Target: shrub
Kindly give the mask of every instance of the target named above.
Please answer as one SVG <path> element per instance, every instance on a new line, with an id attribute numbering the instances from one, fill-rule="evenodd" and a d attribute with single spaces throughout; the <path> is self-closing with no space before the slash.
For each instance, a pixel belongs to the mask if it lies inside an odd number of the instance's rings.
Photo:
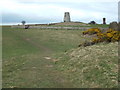
<path id="1" fill-rule="evenodd" d="M 91 34 L 96 34 L 97 37 L 92 39 L 91 43 L 90 41 L 89 44 L 90 45 L 86 45 L 86 42 L 83 43 L 82 46 L 86 46 L 92 45 L 96 43 L 103 42 L 113 42 L 120 41 L 120 31 L 112 30 L 114 29 L 109 29 L 105 32 L 103 34 L 103 31 L 102 33 L 100 29 L 96 28 L 90 28 L 92 29 L 88 29 L 88 30 L 83 32 L 84 36 L 86 34 L 93 35 Z M 87 43 L 88 43 L 88 42 L 87 41 Z M 81 45 L 80 44 L 80 46 L 81 46 Z"/>
<path id="2" fill-rule="evenodd" d="M 104 33 L 97 33 L 97 38 L 101 40 L 102 41 L 110 42 L 119 41 L 120 39 L 120 31 L 116 31 L 111 29 L 109 29 Z"/>
<path id="3" fill-rule="evenodd" d="M 91 34 L 96 34 L 101 32 L 101 30 L 97 28 L 90 28 L 92 29 L 88 29 L 88 30 L 83 32 L 84 36 L 86 34 L 93 35 Z"/>

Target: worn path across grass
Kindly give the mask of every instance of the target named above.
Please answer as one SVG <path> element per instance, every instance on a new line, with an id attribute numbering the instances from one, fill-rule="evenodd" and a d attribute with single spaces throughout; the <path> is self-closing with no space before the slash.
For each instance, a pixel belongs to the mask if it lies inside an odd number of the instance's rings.
<path id="1" fill-rule="evenodd" d="M 62 53 L 71 48 L 73 48 L 81 41 L 78 41 L 80 36 L 79 37 L 81 31 L 76 31 L 78 30 L 72 31 L 66 31 L 58 30 L 60 31 L 46 30 L 47 31 L 41 30 L 35 30 L 29 29 L 31 30 L 17 29 L 3 28 L 3 87 L 11 88 L 18 87 L 18 88 L 27 87 L 31 88 L 35 87 L 44 88 L 44 87 L 49 88 L 47 87 L 57 88 L 62 87 L 60 88 L 70 87 L 74 87 L 74 84 L 69 81 L 65 75 L 56 69 L 54 61 L 55 61 L 54 57 L 55 53 L 56 55 Z M 77 40 L 73 39 L 76 38 Z"/>

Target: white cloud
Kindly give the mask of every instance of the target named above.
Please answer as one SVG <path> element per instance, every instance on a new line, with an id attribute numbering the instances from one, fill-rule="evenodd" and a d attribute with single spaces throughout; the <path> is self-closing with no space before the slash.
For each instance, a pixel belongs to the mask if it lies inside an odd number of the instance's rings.
<path id="1" fill-rule="evenodd" d="M 101 3 L 103 1 L 99 0 L 2 0 L 1 3 L 0 8 L 2 9 L 2 13 L 11 13 L 27 18 L 31 18 L 29 19 L 35 18 L 35 17 L 39 19 L 44 18 L 48 18 L 49 20 L 58 22 L 59 20 L 61 23 L 63 16 L 64 12 L 69 11 L 71 15 L 71 19 L 77 21 L 77 20 L 82 21 L 89 22 L 87 21 L 94 20 L 99 21 L 104 17 L 106 17 L 109 21 L 109 22 L 113 20 L 117 20 L 117 2 L 119 0 L 110 0 L 109 1 L 114 2 L 113 4 L 109 4 L 109 5 Z M 91 4 L 90 1 L 93 1 Z M 54 3 L 49 3 L 49 2 L 53 2 Z M 81 2 L 85 2 L 86 3 L 81 3 Z M 106 2 L 107 3 L 108 3 L 108 0 Z M 115 2 L 115 1 L 116 1 L 116 5 Z M 43 2 L 45 3 L 42 3 Z M 84 4 L 86 5 L 83 5 Z"/>
<path id="2" fill-rule="evenodd" d="M 119 0 L 118 11 L 118 20 L 120 23 L 120 2 Z"/>
<path id="3" fill-rule="evenodd" d="M 13 1 L 24 2 L 118 2 L 120 0 L 15 0 Z"/>

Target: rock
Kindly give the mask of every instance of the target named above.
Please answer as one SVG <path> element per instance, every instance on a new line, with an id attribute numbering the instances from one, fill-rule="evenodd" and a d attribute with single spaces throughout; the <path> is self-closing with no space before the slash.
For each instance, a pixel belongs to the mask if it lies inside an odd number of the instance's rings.
<path id="1" fill-rule="evenodd" d="M 92 42 L 85 42 L 84 45 L 84 47 L 94 45 L 96 43 Z"/>
<path id="2" fill-rule="evenodd" d="M 118 29 L 120 32 L 120 21 L 118 25 Z"/>
<path id="3" fill-rule="evenodd" d="M 29 27 L 29 25 L 25 25 L 25 29 L 28 29 Z"/>
<path id="4" fill-rule="evenodd" d="M 114 30 L 117 30 L 118 31 L 120 26 L 119 25 L 117 22 L 114 22 L 110 23 L 109 29 L 110 28 Z"/>
<path id="5" fill-rule="evenodd" d="M 78 47 L 85 46 L 83 47 L 94 45 L 96 43 L 92 42 L 85 41 L 83 44 L 78 45 Z"/>
<path id="6" fill-rule="evenodd" d="M 52 58 L 48 57 L 44 57 L 45 59 L 50 60 Z"/>

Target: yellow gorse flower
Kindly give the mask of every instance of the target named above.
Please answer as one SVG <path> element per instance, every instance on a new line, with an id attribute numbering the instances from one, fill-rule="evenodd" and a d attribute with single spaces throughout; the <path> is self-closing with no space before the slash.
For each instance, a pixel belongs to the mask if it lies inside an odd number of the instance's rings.
<path id="1" fill-rule="evenodd" d="M 92 42 L 99 43 L 97 42 L 109 41 L 107 42 L 115 41 L 119 41 L 120 39 L 120 31 L 116 31 L 112 29 L 108 29 L 107 31 L 103 33 L 99 28 L 92 28 L 90 29 L 89 29 L 83 32 L 83 34 L 87 34 L 91 35 L 92 34 L 96 34 L 97 36 L 97 38 L 93 38 L 92 41 Z"/>
<path id="2" fill-rule="evenodd" d="M 112 33 L 106 33 L 106 36 L 110 38 L 114 36 L 113 35 Z"/>
<path id="3" fill-rule="evenodd" d="M 88 30 L 83 32 L 83 34 L 95 34 L 100 32 L 102 31 L 98 28 L 90 28 L 92 29 L 88 29 Z"/>

